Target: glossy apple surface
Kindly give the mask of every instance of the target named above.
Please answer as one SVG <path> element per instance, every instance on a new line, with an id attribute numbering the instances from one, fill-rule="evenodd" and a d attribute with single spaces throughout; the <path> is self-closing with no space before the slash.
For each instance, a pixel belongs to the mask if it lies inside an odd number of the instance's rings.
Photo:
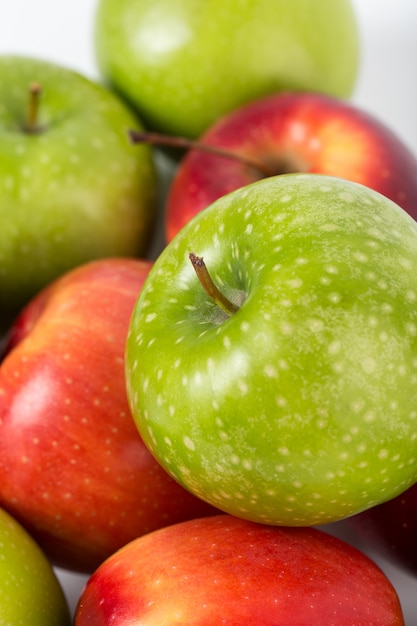
<path id="1" fill-rule="evenodd" d="M 0 508 L 0 623 L 5 626 L 17 626 L 21 625 L 40 626 L 69 626 L 71 621 L 69 610 L 63 591 L 50 563 L 37 544 L 16 520 Z"/>
<path id="2" fill-rule="evenodd" d="M 266 94 L 285 89 L 313 90 L 346 97 L 350 95 L 356 80 L 359 61 L 358 27 L 352 5 L 348 0 L 244 0 L 134 0 L 102 0 L 98 3 L 95 21 L 96 55 L 99 69 L 105 81 L 128 100 L 139 112 L 147 127 L 178 135 L 199 136 L 220 116 L 244 103 Z"/>
<path id="3" fill-rule="evenodd" d="M 199 140 L 203 144 L 220 148 L 238 156 L 252 159 L 271 172 L 277 174 L 288 172 L 309 172 L 346 178 L 370 187 L 392 199 L 417 219 L 417 160 L 411 151 L 393 131 L 369 113 L 348 102 L 324 94 L 291 92 L 271 95 L 241 107 L 218 120 Z M 181 161 L 168 194 L 166 208 L 166 237 L 168 241 L 197 213 L 226 193 L 265 177 L 265 172 L 234 159 L 221 157 L 199 150 L 191 150 Z"/>
<path id="4" fill-rule="evenodd" d="M 363 542 L 390 562 L 417 578 L 417 484 L 413 484 L 408 490 L 388 501 L 349 519 L 349 523 L 358 533 Z"/>
<path id="5" fill-rule="evenodd" d="M 394 497 L 416 481 L 417 421 L 417 223 L 401 208 L 377 192 L 350 181 L 314 174 L 292 174 L 265 179 L 220 198 L 186 225 L 156 260 L 137 302 L 129 330 L 126 365 L 128 395 L 131 409 L 145 443 L 168 472 L 195 494 L 228 513 L 256 521 L 284 525 L 315 525 L 335 521 Z M 238 309 L 228 316 L 206 293 L 189 260 L 190 251 L 203 258 L 215 284 Z"/>
<path id="6" fill-rule="evenodd" d="M 208 626 L 212 624 L 226 624 L 233 626 L 244 624 L 299 626 L 368 625 L 383 626 L 404 624 L 396 592 L 381 570 L 359 551 L 338 539 L 316 529 L 306 528 L 277 528 L 256 524 L 225 515 L 186 522 L 152 533 L 131 543 L 107 560 L 90 578 L 80 598 L 74 626 L 103 626 L 111 623 L 117 626 L 132 624 L 167 626 L 174 624 Z"/>
<path id="7" fill-rule="evenodd" d="M 159 466 L 144 445 L 133 422 L 127 402 L 124 373 L 124 350 L 130 316 L 137 297 L 151 266 L 150 262 L 124 258 L 94 261 L 72 270 L 43 290 L 22 313 L 10 335 L 5 357 L 0 366 L 0 504 L 15 516 L 31 533 L 54 563 L 68 569 L 90 572 L 114 551 L 137 536 L 173 522 L 208 513 L 207 505 L 184 490 Z"/>
<path id="8" fill-rule="evenodd" d="M 127 128 L 140 126 L 139 121 L 125 105 L 109 91 L 67 68 L 36 59 L 2 55 L 0 59 L 0 158 L 1 164 L 0 207 L 0 333 L 20 310 L 43 286 L 69 269 L 89 260 L 109 256 L 137 256 L 147 251 L 153 227 L 154 216 L 155 174 L 151 154 L 147 146 L 132 146 L 126 137 Z M 41 88 L 35 115 L 29 114 L 30 88 L 36 82 Z"/>

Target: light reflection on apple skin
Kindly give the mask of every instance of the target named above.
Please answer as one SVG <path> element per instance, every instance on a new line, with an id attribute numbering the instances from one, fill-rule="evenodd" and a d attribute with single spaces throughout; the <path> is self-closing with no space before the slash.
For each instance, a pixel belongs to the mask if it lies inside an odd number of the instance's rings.
<path id="1" fill-rule="evenodd" d="M 48 368 L 44 367 L 42 371 L 37 372 L 32 379 L 28 380 L 26 385 L 22 386 L 19 392 L 14 396 L 13 401 L 9 409 L 9 419 L 12 424 L 12 428 L 19 426 L 29 428 L 31 424 L 39 423 L 39 414 L 43 413 L 56 393 L 56 387 L 53 376 Z"/>
<path id="2" fill-rule="evenodd" d="M 134 44 L 142 55 L 146 49 L 156 59 L 164 56 L 184 47 L 189 42 L 192 37 L 192 33 L 186 21 L 179 19 L 177 15 L 165 13 L 163 21 L 157 10 L 150 10 L 141 21 L 141 28 L 138 29 Z"/>

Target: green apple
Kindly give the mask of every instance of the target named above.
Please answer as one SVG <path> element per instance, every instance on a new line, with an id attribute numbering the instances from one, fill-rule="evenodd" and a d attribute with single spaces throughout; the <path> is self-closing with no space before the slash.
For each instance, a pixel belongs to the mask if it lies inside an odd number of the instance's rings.
<path id="1" fill-rule="evenodd" d="M 126 371 L 129 402 L 141 436 L 163 467 L 191 492 L 224 511 L 257 522 L 284 525 L 313 525 L 333 522 L 391 498 L 415 482 L 417 462 L 417 223 L 395 203 L 370 188 L 342 179 L 315 174 L 289 174 L 262 180 L 222 197 L 189 221 L 156 260 L 135 306 L 127 340 Z M 188 257 L 196 253 L 197 276 Z"/>
<path id="2" fill-rule="evenodd" d="M 313 90 L 343 97 L 350 96 L 357 77 L 360 51 L 357 21 L 350 0 L 219 0 L 99 0 L 95 20 L 95 48 L 98 67 L 104 79 L 135 107 L 150 128 L 179 135 L 198 136 L 222 115 L 251 100 L 281 90 Z"/>
<path id="3" fill-rule="evenodd" d="M 132 146 L 127 137 L 127 129 L 140 126 L 138 119 L 113 93 L 71 70 L 37 59 L 15 56 L 0 56 L 0 308 L 3 327 L 38 290 L 59 275 L 81 263 L 98 257 L 139 255 L 147 249 L 153 228 L 156 180 L 152 155 L 147 146 Z"/>
<path id="4" fill-rule="evenodd" d="M 19 626 L 23 625 L 38 626 L 69 626 L 70 622 L 69 608 L 60 584 L 47 558 L 32 538 L 15 519 L 0 508 L 0 625 L 5 626 Z"/>

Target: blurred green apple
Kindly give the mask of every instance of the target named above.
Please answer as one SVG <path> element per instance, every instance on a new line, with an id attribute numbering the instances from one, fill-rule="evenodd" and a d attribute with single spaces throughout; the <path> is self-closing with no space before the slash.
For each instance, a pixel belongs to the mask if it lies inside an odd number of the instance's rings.
<path id="1" fill-rule="evenodd" d="M 7 513 L 0 509 L 0 625 L 5 626 L 66 626 L 70 624 L 70 612 L 63 591 L 51 565 L 39 547 L 26 531 Z"/>
<path id="2" fill-rule="evenodd" d="M 359 57 L 359 42 L 357 21 L 350 0 L 218 0 L 99 0 L 95 21 L 96 56 L 101 73 L 106 81 L 136 107 L 148 127 L 175 134 L 197 137 L 220 116 L 242 104 L 261 96 L 285 89 L 318 91 L 342 97 L 349 96 L 356 80 Z"/>
<path id="3" fill-rule="evenodd" d="M 91 259 L 107 256 L 139 255 L 147 249 L 153 226 L 155 189 L 156 185 L 154 166 L 150 150 L 145 146 L 132 146 L 127 138 L 127 128 L 141 127 L 135 115 L 112 93 L 73 71 L 41 60 L 15 56 L 1 56 L 0 61 L 0 313 L 3 328 L 28 300 L 49 281 L 73 267 Z"/>

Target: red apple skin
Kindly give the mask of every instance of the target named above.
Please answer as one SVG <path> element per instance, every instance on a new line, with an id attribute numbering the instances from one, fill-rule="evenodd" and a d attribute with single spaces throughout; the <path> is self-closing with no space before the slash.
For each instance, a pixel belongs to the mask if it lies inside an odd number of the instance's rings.
<path id="1" fill-rule="evenodd" d="M 321 94 L 309 93 L 281 93 L 255 101 L 228 114 L 216 122 L 200 139 L 200 143 L 213 145 L 256 160 L 269 168 L 271 173 L 302 172 L 321 173 L 351 180 L 375 189 L 398 204 L 416 219 L 417 215 L 417 160 L 407 147 L 390 129 L 366 112 L 345 101 Z M 196 214 L 218 198 L 233 190 L 265 177 L 266 174 L 237 160 L 215 155 L 193 148 L 183 157 L 173 179 L 166 203 L 165 235 L 168 242 Z"/>
<path id="2" fill-rule="evenodd" d="M 350 518 L 348 522 L 357 533 L 363 542 L 390 562 L 413 576 L 417 578 L 417 483 L 393 499 Z"/>
<path id="3" fill-rule="evenodd" d="M 89 579 L 80 597 L 75 617 L 75 626 L 127 626 L 133 624 L 166 626 L 174 624 L 201 626 L 224 624 L 231 626 L 336 626 L 387 626 L 405 624 L 396 592 L 384 574 L 368 557 L 343 541 L 314 528 L 282 528 L 252 523 L 225 514 L 181 523 L 152 533 L 130 543 L 105 561 Z"/>
<path id="4" fill-rule="evenodd" d="M 128 407 L 124 374 L 124 348 L 132 309 L 151 266 L 149 261 L 115 258 L 91 262 L 71 271 L 43 290 L 24 310 L 11 332 L 0 369 L 0 505 L 15 517 L 34 537 L 53 563 L 70 570 L 90 573 L 113 552 L 136 537 L 160 527 L 214 511 L 174 482 L 157 463 L 145 447 L 134 424 Z"/>

